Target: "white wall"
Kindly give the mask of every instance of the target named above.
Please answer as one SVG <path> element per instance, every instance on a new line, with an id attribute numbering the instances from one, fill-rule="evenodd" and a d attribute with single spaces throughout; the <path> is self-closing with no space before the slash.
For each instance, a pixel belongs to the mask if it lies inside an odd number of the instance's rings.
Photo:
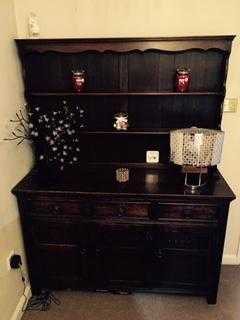
<path id="1" fill-rule="evenodd" d="M 0 0 L 1 41 L 0 60 L 0 123 L 0 171 L 1 175 L 0 180 L 0 319 L 5 320 L 9 320 L 15 309 L 23 292 L 23 285 L 19 271 L 8 271 L 6 261 L 9 254 L 13 249 L 24 257 L 24 252 L 21 233 L 21 229 L 19 223 L 18 211 L 15 197 L 9 192 L 12 188 L 29 170 L 31 163 L 31 152 L 28 146 L 16 147 L 16 143 L 3 141 L 2 138 L 6 138 L 8 134 L 6 124 L 15 117 L 15 112 L 24 104 L 23 95 L 23 89 L 20 70 L 15 45 L 13 40 L 16 36 L 16 25 L 13 0 Z M 23 268 L 27 269 L 24 263 Z"/>
<path id="2" fill-rule="evenodd" d="M 229 75 L 227 83 L 227 97 L 240 97 L 240 47 L 239 43 L 240 27 L 240 0 L 210 0 L 206 1 L 198 0 L 114 0 L 40 0 L 15 0 L 18 36 L 23 38 L 27 36 L 27 16 L 31 10 L 38 14 L 41 28 L 41 37 L 45 38 L 66 37 L 81 37 L 160 36 L 205 35 L 236 34 L 237 38 L 235 39 L 229 65 Z M 222 165 L 219 167 L 239 198 L 240 195 L 240 167 L 237 162 L 240 155 L 240 127 L 239 112 L 232 114 L 224 114 L 223 127 L 226 131 L 226 137 Z M 239 217 L 240 207 L 240 201 L 238 198 L 231 206 L 225 250 L 225 257 L 230 261 L 234 261 L 237 253 L 240 233 L 240 221 Z"/>

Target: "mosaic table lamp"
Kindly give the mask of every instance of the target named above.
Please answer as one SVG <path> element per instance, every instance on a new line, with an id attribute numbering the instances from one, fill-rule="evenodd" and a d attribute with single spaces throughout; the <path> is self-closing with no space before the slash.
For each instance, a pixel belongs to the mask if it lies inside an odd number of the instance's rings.
<path id="1" fill-rule="evenodd" d="M 185 186 L 190 188 L 191 192 L 194 192 L 205 184 L 202 179 L 202 174 L 207 174 L 208 167 L 217 165 L 220 162 L 224 137 L 224 132 L 220 130 L 215 130 L 202 128 L 192 127 L 191 128 L 181 129 L 174 130 L 170 132 L 170 143 L 171 155 L 170 160 L 174 163 L 183 167 L 183 171 L 185 174 Z M 189 183 L 189 174 L 193 174 L 198 177 L 196 183 Z"/>

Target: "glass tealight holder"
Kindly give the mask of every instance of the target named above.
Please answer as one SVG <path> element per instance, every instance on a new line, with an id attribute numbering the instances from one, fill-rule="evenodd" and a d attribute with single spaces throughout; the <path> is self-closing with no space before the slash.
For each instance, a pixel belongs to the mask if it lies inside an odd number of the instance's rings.
<path id="1" fill-rule="evenodd" d="M 129 169 L 125 168 L 120 168 L 116 169 L 116 178 L 117 182 L 123 183 L 129 181 Z"/>

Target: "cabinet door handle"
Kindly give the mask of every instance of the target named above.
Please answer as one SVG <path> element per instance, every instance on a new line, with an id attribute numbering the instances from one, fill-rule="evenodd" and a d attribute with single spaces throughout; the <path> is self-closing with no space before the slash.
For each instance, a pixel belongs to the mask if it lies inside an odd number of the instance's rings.
<path id="1" fill-rule="evenodd" d="M 82 255 L 86 255 L 86 249 L 82 249 L 84 248 L 80 249 L 80 254 Z"/>
<path id="2" fill-rule="evenodd" d="M 96 249 L 96 255 L 98 258 L 101 254 L 101 249 L 97 248 Z"/>
<path id="3" fill-rule="evenodd" d="M 159 250 L 156 250 L 155 255 L 157 259 L 162 259 L 163 257 L 163 253 L 161 249 L 157 249 Z"/>
<path id="4" fill-rule="evenodd" d="M 146 240 L 148 241 L 152 241 L 153 239 L 151 232 L 147 231 L 149 232 L 146 232 Z"/>

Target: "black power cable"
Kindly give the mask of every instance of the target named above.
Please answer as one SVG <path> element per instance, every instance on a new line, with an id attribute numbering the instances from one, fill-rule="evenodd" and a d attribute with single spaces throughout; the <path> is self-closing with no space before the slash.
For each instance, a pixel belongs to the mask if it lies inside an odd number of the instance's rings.
<path id="1" fill-rule="evenodd" d="M 25 297 L 25 301 L 22 307 L 22 312 L 29 311 L 45 311 L 49 310 L 52 303 L 55 303 L 56 305 L 60 305 L 61 303 L 59 299 L 55 297 L 53 293 L 50 290 L 46 289 L 42 289 L 39 295 L 35 295 L 30 298 L 28 302 L 28 298 L 25 294 L 26 286 L 26 280 L 20 265 L 20 267 L 21 277 L 24 285 L 23 294 L 24 298 Z"/>
<path id="2" fill-rule="evenodd" d="M 46 289 L 43 289 L 39 295 L 35 295 L 30 298 L 24 311 L 45 311 L 49 310 L 52 303 L 55 303 L 56 305 L 60 305 L 60 300 L 56 298 L 52 292 Z"/>

